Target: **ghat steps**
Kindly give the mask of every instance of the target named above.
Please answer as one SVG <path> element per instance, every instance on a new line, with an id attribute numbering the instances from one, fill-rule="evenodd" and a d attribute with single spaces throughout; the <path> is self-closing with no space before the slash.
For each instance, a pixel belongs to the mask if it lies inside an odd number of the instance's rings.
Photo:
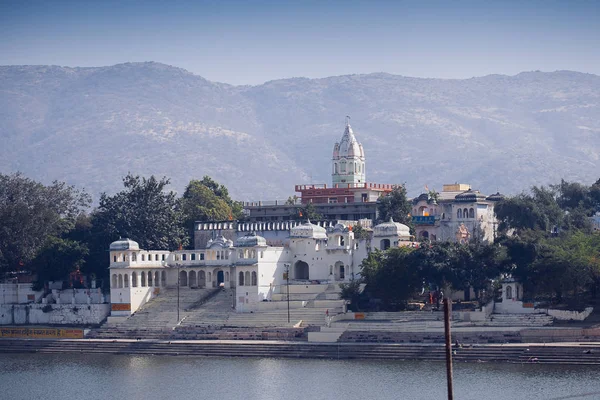
<path id="1" fill-rule="evenodd" d="M 384 359 L 407 360 L 444 361 L 445 356 L 443 345 L 344 344 L 321 344 L 278 342 L 224 342 L 170 341 L 92 340 L 30 340 L 0 339 L 0 353 L 99 353 L 122 354 L 180 355 L 246 357 L 318 358 L 335 359 Z M 496 346 L 483 346 L 453 347 L 453 358 L 455 362 L 496 362 L 600 365 L 600 347 L 591 345 L 547 346 L 536 345 Z"/>

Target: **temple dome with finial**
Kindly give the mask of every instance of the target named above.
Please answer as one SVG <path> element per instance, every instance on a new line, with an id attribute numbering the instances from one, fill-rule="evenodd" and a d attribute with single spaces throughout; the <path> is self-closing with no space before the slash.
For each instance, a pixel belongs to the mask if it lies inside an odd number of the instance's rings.
<path id="1" fill-rule="evenodd" d="M 351 126 L 347 122 L 344 133 L 340 142 L 335 144 L 334 149 L 334 158 L 338 157 L 357 157 L 364 158 L 364 151 L 362 145 L 358 141 L 355 136 Z"/>
<path id="2" fill-rule="evenodd" d="M 306 223 L 293 227 L 290 232 L 290 238 L 302 238 L 323 239 L 327 239 L 327 234 L 326 229 L 318 225 L 312 224 L 309 219 Z"/>
<path id="3" fill-rule="evenodd" d="M 365 182 L 365 156 L 362 144 L 358 142 L 350 125 L 349 121 L 349 117 L 346 117 L 346 126 L 340 142 L 336 142 L 334 146 L 332 159 L 333 165 L 332 181 L 333 185 L 346 183 L 353 184 Z"/>
<path id="4" fill-rule="evenodd" d="M 410 237 L 410 228 L 406 225 L 396 222 L 394 222 L 391 217 L 389 221 L 376 225 L 373 229 L 373 236 L 376 237 L 394 236 L 404 238 Z"/>

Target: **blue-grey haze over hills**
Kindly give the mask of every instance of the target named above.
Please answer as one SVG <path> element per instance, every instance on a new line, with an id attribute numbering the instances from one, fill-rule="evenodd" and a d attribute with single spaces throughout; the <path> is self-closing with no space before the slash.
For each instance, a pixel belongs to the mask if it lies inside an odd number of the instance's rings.
<path id="1" fill-rule="evenodd" d="M 568 71 L 546 72 L 524 72 L 514 76 L 496 75 L 460 80 L 412 78 L 384 73 L 337 76 L 319 79 L 298 78 L 277 80 L 254 86 L 234 86 L 210 81 L 179 68 L 157 63 L 129 63 L 106 67 L 72 68 L 52 66 L 0 66 L 0 139 L 2 143 L 0 173 L 20 171 L 31 178 L 47 182 L 56 179 L 87 188 L 97 202 L 99 191 L 113 192 L 121 188 L 121 177 L 130 172 L 147 176 L 153 174 L 172 178 L 173 188 L 181 192 L 189 180 L 209 175 L 227 186 L 235 199 L 248 200 L 284 199 L 294 194 L 294 183 L 330 183 L 332 145 L 342 137 L 345 115 L 351 115 L 351 124 L 367 155 L 367 181 L 382 183 L 406 183 L 410 194 L 417 194 L 426 186 L 440 190 L 443 183 L 465 182 L 484 192 L 518 193 L 532 185 L 556 183 L 562 178 L 588 184 L 600 178 L 600 76 Z"/>

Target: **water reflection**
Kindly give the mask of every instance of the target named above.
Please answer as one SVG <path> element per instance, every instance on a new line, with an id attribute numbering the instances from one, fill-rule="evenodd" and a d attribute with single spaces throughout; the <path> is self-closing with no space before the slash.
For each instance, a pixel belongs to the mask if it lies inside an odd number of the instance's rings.
<path id="1" fill-rule="evenodd" d="M 445 368 L 443 363 L 417 362 L 309 360 L 293 359 L 247 359 L 182 357 L 86 355 L 8 355 L 0 355 L 0 379 L 3 389 L 1 399 L 28 399 L 43 398 L 49 400 L 70 398 L 101 399 L 179 399 L 222 398 L 254 400 L 286 399 L 290 400 L 327 399 L 361 400 L 370 399 L 443 399 L 446 395 Z M 483 364 L 455 364 L 455 398 L 462 400 L 551 399 L 576 394 L 600 392 L 600 367 L 560 366 L 481 363 Z M 600 398 L 600 394 L 596 394 L 582 399 Z"/>

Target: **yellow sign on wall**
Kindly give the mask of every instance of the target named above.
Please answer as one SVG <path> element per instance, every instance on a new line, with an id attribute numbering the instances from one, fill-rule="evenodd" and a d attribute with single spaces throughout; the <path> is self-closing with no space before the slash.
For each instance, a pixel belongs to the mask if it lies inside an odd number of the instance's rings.
<path id="1" fill-rule="evenodd" d="M 20 338 L 59 339 L 63 338 L 66 339 L 80 339 L 84 337 L 83 329 L 73 329 L 51 328 L 0 328 L 0 337 L 7 338 Z"/>

